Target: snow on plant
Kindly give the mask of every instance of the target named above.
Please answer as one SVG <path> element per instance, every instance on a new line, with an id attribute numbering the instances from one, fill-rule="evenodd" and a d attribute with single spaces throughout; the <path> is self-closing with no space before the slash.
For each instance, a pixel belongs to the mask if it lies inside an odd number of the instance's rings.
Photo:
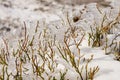
<path id="1" fill-rule="evenodd" d="M 64 34 L 64 39 L 62 44 L 53 37 L 51 33 L 50 35 L 49 28 L 47 27 L 42 30 L 40 30 L 39 26 L 39 22 L 37 22 L 37 25 L 33 32 L 34 32 L 32 37 L 28 32 L 25 22 L 24 23 L 24 37 L 18 41 L 18 45 L 11 53 L 9 49 L 10 48 L 8 44 L 6 39 L 3 38 L 3 40 L 5 47 L 1 49 L 0 60 L 0 67 L 1 65 L 0 74 L 0 79 L 5 80 L 14 80 L 12 79 L 19 80 L 29 79 L 40 80 L 67 80 L 65 79 L 74 80 L 72 79 L 81 80 L 93 80 L 95 75 L 99 71 L 99 67 L 98 66 L 94 67 L 89 67 L 89 63 L 92 61 L 93 57 L 93 55 L 91 55 L 91 57 L 87 59 L 84 58 L 84 55 L 81 55 L 79 47 L 85 35 L 84 32 L 80 38 L 80 33 L 77 32 L 78 29 L 72 26 L 68 19 L 69 26 L 67 30 Z M 75 47 L 77 51 L 75 52 L 72 51 L 70 47 L 73 46 Z M 71 45 L 71 42 L 75 43 Z M 71 72 L 75 75 L 73 75 L 69 72 Z M 11 71 L 11 69 L 15 70 L 13 71 Z M 77 39 L 78 37 L 79 35 L 79 39 Z M 12 68 L 10 68 L 11 67 L 12 65 Z"/>
<path id="2" fill-rule="evenodd" d="M 111 11 L 114 11 L 114 7 L 112 10 L 112 8 L 108 10 L 110 11 L 106 12 L 96 5 L 97 12 L 99 12 L 101 19 L 102 20 L 98 22 L 100 22 L 99 26 L 95 19 L 94 20 L 92 25 L 90 25 L 90 32 L 88 32 L 88 37 L 89 35 L 88 41 L 88 45 L 94 47 L 99 47 L 104 46 L 105 52 L 105 54 L 107 54 L 111 52 L 113 52 L 113 53 L 117 51 L 115 49 L 116 45 L 113 49 L 112 45 L 113 47 L 116 43 L 117 46 L 119 45 L 119 40 L 116 42 L 115 39 L 119 38 L 119 32 L 117 35 L 115 31 L 116 29 L 118 30 L 117 33 L 119 30 L 119 15 L 120 17 L 119 13 L 120 14 L 119 10 L 115 17 L 111 19 L 112 14 L 113 12 Z M 112 41 L 111 38 L 108 38 L 110 34 L 116 34 L 116 35 L 113 39 Z M 109 52 L 107 50 L 109 48 L 112 50 L 114 50 Z M 116 48 L 118 49 L 118 47 Z"/>

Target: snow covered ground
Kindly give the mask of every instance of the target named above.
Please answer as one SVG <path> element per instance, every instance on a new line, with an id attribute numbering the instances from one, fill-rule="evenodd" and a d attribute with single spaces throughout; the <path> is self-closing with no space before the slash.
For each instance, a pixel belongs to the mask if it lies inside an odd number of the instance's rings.
<path id="1" fill-rule="evenodd" d="M 0 79 L 5 80 L 7 80 L 8 77 L 7 73 L 10 74 L 10 80 L 14 80 L 15 78 L 16 77 L 21 75 L 21 69 L 22 71 L 23 69 L 22 76 L 23 80 L 42 80 L 43 78 L 46 80 L 50 79 L 51 80 L 60 79 L 60 72 L 63 73 L 67 70 L 68 70 L 66 74 L 65 75 L 65 80 L 82 80 L 79 75 L 75 70 L 73 66 L 71 64 L 73 63 L 68 64 L 60 55 L 58 50 L 57 50 L 55 45 L 52 45 L 52 51 L 49 43 L 45 43 L 51 41 L 60 44 L 61 44 L 63 48 L 65 46 L 64 41 L 65 37 L 65 33 L 67 32 L 66 36 L 69 38 L 68 43 L 70 50 L 74 55 L 77 64 L 77 61 L 80 55 L 84 55 L 84 58 L 82 58 L 79 64 L 84 65 L 84 60 L 86 60 L 92 56 L 90 55 L 94 55 L 92 60 L 88 65 L 88 72 L 90 67 L 92 68 L 98 66 L 99 70 L 95 75 L 93 80 L 120 80 L 119 78 L 120 70 L 120 38 L 120 4 L 119 0 L 105 0 L 112 2 L 109 4 L 102 4 L 98 3 L 98 4 L 93 2 L 88 4 L 78 5 L 73 5 L 75 6 L 69 5 L 61 4 L 53 0 L 1 0 L 0 3 L 0 48 L 1 52 L 0 59 Z M 23 41 L 24 45 L 24 38 L 25 32 L 24 34 L 25 28 L 25 23 L 27 28 L 27 33 L 29 36 L 28 40 L 32 40 L 34 35 L 35 39 L 34 41 L 34 47 L 28 47 L 29 54 L 30 59 L 33 59 L 31 60 L 28 58 L 24 58 L 27 59 L 25 63 L 22 63 L 20 59 L 20 55 L 17 55 L 13 56 L 13 50 L 20 52 L 19 48 L 22 50 L 19 44 L 18 43 Z M 92 34 L 91 27 L 93 28 L 93 34 L 96 34 L 96 27 L 100 28 L 102 32 L 100 36 L 104 36 L 101 40 L 99 48 L 98 46 L 92 47 L 94 42 L 91 38 L 91 40 L 90 46 L 88 43 L 89 43 L 90 32 Z M 34 69 L 33 66 L 38 63 L 40 70 L 42 70 L 41 65 L 42 67 L 43 65 L 46 72 L 40 73 L 38 74 L 41 75 L 42 73 L 42 78 L 41 76 L 37 77 L 37 73 L 34 73 Z M 37 52 L 42 47 L 45 58 L 47 59 L 44 67 L 44 63 Z M 75 40 L 77 43 L 81 39 L 83 35 L 85 35 L 84 36 L 80 45 L 78 45 L 78 46 L 80 50 L 80 54 L 78 54 L 79 51 L 77 50 Z M 52 62 L 49 57 L 52 52 L 53 54 L 55 50 L 55 54 L 56 53 L 53 59 L 54 64 L 50 63 Z M 4 53 L 3 47 L 4 49 L 5 47 L 5 55 L 8 55 L 7 53 L 7 49 L 8 47 L 10 55 L 4 58 L 2 53 L 3 52 Z M 49 65 L 53 64 L 52 69 L 53 67 L 55 71 L 49 70 L 50 69 L 48 65 Z M 107 54 L 105 51 L 106 41 L 108 46 L 111 45 L 109 46 L 111 47 L 107 48 Z M 87 80 L 85 78 L 85 71 L 83 71 L 83 80 Z M 23 51 L 22 56 L 24 60 L 23 56 L 27 56 L 24 51 Z M 71 27 L 76 28 L 74 33 L 74 31 L 72 32 Z M 4 65 L 3 58 L 5 59 L 7 65 Z M 37 32 L 33 31 L 36 30 L 36 25 L 38 25 L 38 27 Z M 16 80 L 22 80 L 19 76 Z M 5 46 L 7 41 L 8 46 L 9 47 Z M 6 78 L 3 78 L 3 74 L 2 72 L 4 72 L 4 77 Z M 116 45 L 111 43 L 113 42 L 117 44 Z M 41 36 L 42 34 L 42 38 L 38 38 Z M 42 46 L 40 47 L 39 45 L 38 47 L 38 44 Z M 33 51 L 31 49 L 36 50 L 32 52 Z M 34 65 L 34 60 L 36 61 Z M 18 63 L 15 61 L 18 60 Z M 6 69 L 6 72 L 3 70 Z M 71 59 L 66 58 L 69 60 Z M 104 35 L 107 34 L 107 36 Z M 107 42 L 106 40 L 107 37 Z M 18 65 L 15 64 L 17 63 Z M 80 66 L 79 69 L 81 68 Z M 21 68 L 22 65 L 22 69 Z"/>

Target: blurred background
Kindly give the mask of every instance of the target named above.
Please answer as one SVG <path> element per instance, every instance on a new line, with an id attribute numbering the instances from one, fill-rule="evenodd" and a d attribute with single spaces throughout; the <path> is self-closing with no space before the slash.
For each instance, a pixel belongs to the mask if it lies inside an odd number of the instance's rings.
<path id="1" fill-rule="evenodd" d="M 82 4 L 94 2 L 99 3 L 105 1 L 103 0 L 54 0 L 63 4 Z"/>

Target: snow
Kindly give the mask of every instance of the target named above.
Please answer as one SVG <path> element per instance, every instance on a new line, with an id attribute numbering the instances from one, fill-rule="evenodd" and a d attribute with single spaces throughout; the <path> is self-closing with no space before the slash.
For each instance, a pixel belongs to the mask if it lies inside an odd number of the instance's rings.
<path id="1" fill-rule="evenodd" d="M 103 50 L 104 46 L 105 46 L 105 42 L 103 42 L 103 46 L 99 47 L 95 47 L 93 48 L 90 46 L 88 46 L 88 38 L 89 38 L 88 34 L 91 30 L 90 29 L 91 25 L 93 27 L 101 27 L 101 25 L 104 14 L 109 14 L 105 16 L 107 16 L 107 21 L 103 24 L 105 25 L 110 22 L 116 19 L 116 16 L 120 15 L 119 11 L 120 5 L 118 4 L 120 4 L 119 0 L 106 0 L 108 1 L 112 1 L 110 5 L 114 8 L 112 9 L 109 7 L 103 8 L 99 7 L 102 13 L 102 15 L 96 7 L 97 3 L 92 3 L 85 5 L 79 5 L 74 6 L 58 4 L 58 3 L 52 0 L 45 0 L 46 4 L 51 3 L 51 6 L 45 6 L 45 4 L 43 4 L 36 0 L 6 0 L 6 2 L 2 1 L 0 1 L 0 29 L 4 26 L 9 27 L 10 27 L 11 31 L 9 32 L 0 30 L 0 44 L 1 49 L 5 46 L 2 39 L 4 37 L 8 39 L 8 40 L 11 52 L 13 49 L 17 49 L 18 44 L 17 44 L 19 39 L 23 38 L 24 33 L 23 26 L 23 22 L 25 21 L 29 36 L 31 41 L 33 34 L 34 36 L 34 31 L 37 21 L 39 21 L 39 33 L 44 33 L 45 29 L 47 34 L 49 34 L 50 35 L 46 38 L 41 40 L 44 44 L 46 40 L 50 41 L 48 37 L 54 37 L 55 34 L 57 42 L 63 45 L 64 39 L 64 33 L 68 30 L 69 26 L 66 19 L 66 12 L 69 12 L 70 17 L 68 18 L 72 19 L 73 16 L 80 16 L 81 19 L 76 22 L 77 23 L 71 22 L 72 26 L 80 27 L 84 30 L 85 36 L 80 46 L 79 45 L 81 55 L 84 55 L 85 59 L 89 59 L 91 55 L 93 55 L 93 59 L 89 64 L 89 68 L 91 67 L 98 66 L 100 69 L 96 75 L 95 74 L 94 80 L 120 80 L 119 73 L 120 75 L 120 62 L 116 60 L 114 54 L 105 55 L 105 50 Z M 77 80 L 78 75 L 70 64 L 68 64 L 65 60 L 60 57 L 59 58 L 60 54 L 56 55 L 55 56 L 55 63 L 59 64 L 56 66 L 55 71 L 56 72 L 52 73 L 50 72 L 46 63 L 45 68 L 48 73 L 49 73 L 48 76 L 56 76 L 58 80 L 60 78 L 59 74 L 60 70 L 63 74 L 67 68 L 68 70 L 69 68 L 65 77 L 70 80 Z M 29 62 L 24 65 L 24 68 L 30 69 L 24 73 L 28 74 L 29 75 L 22 77 L 26 80 L 32 80 L 33 77 L 37 80 L 37 78 L 32 72 L 32 66 Z M 15 57 L 11 56 L 10 57 L 9 59 L 8 70 L 10 74 L 11 72 L 15 75 L 16 72 L 15 67 L 16 69 L 15 62 Z M 109 34 L 107 37 L 109 41 L 108 40 L 108 44 L 109 46 L 117 34 L 120 34 L 120 24 L 117 24 L 115 30 L 111 32 L 113 32 L 113 34 Z M 69 44 L 71 52 L 73 52 L 76 59 L 76 61 L 79 57 L 74 41 L 74 40 L 71 40 Z M 40 66 L 42 65 L 42 61 L 37 56 L 37 61 L 40 62 Z M 76 40 L 79 41 L 83 35 L 79 34 L 78 33 L 79 37 Z M 120 42 L 120 36 L 114 41 L 116 42 Z M 43 74 L 45 78 L 45 80 L 48 80 L 47 74 Z M 8 5 L 8 7 L 11 3 L 12 6 L 6 8 L 4 4 Z M 35 43 L 36 45 L 39 40 L 40 39 L 36 39 Z M 0 66 L 0 71 L 2 70 L 2 66 Z M 113 50 L 112 46 L 109 50 Z M 55 47 L 55 50 L 58 54 L 58 52 Z M 80 32 L 80 30 L 79 30 L 75 33 Z M 34 48 L 38 47 L 37 44 Z M 39 36 L 36 32 L 36 36 Z M 94 22 L 95 23 L 97 24 L 95 26 Z M 38 9 L 43 9 L 43 12 L 42 10 Z M 10 79 L 13 80 L 13 78 Z M 79 12 L 81 11 L 82 13 Z M 83 64 L 85 63 L 80 63 Z"/>

